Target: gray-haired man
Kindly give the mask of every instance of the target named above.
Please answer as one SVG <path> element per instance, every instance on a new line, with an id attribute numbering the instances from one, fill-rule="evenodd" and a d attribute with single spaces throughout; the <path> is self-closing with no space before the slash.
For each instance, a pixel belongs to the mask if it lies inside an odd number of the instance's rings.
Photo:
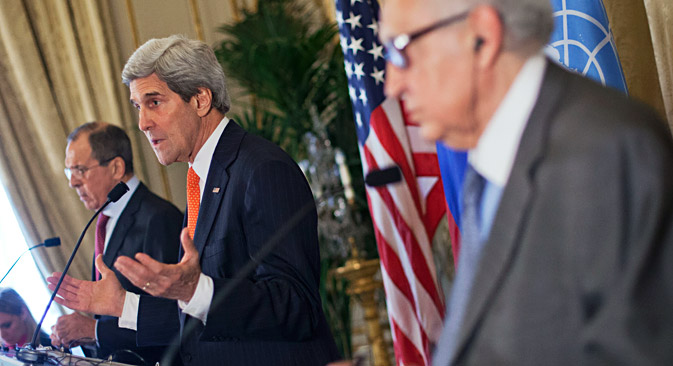
<path id="1" fill-rule="evenodd" d="M 673 364 L 673 182 L 673 142 L 664 124 L 648 109 L 546 60 L 541 51 L 553 27 L 549 0 L 386 0 L 382 11 L 381 36 L 387 48 L 386 94 L 403 98 L 411 119 L 420 123 L 424 136 L 470 152 L 463 200 L 461 253 L 444 327 L 433 361 L 433 365 L 463 364 L 478 365 Z"/>
<path id="2" fill-rule="evenodd" d="M 180 354 L 185 365 L 322 365 L 339 357 L 322 309 L 319 293 L 320 262 L 317 232 L 317 215 L 312 194 L 303 174 L 294 161 L 278 147 L 245 131 L 224 115 L 230 109 L 224 74 L 211 49 L 202 42 L 175 36 L 147 41 L 128 60 L 122 75 L 123 81 L 129 86 L 131 103 L 138 109 L 139 125 L 162 164 L 189 162 L 187 226 L 182 232 L 183 256 L 178 265 L 166 265 L 141 254 L 132 257 L 120 257 L 115 264 L 116 268 L 133 283 L 155 297 L 139 296 L 133 307 L 121 301 L 120 287 L 109 281 L 96 288 L 109 288 L 110 301 L 94 303 L 96 311 L 125 318 L 130 313 L 141 342 L 168 342 L 173 335 L 156 326 L 162 321 L 170 321 L 164 310 L 180 307 L 181 341 Z M 79 299 L 89 296 L 74 279 L 67 278 L 60 303 L 76 306 Z M 252 274 L 244 269 L 254 263 Z"/>

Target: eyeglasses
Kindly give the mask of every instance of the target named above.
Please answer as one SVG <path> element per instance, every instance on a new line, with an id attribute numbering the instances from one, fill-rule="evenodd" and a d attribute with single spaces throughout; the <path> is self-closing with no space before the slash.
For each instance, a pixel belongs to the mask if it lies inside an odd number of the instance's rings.
<path id="1" fill-rule="evenodd" d="M 409 34 L 401 34 L 384 43 L 385 53 L 386 60 L 395 66 L 402 69 L 406 69 L 409 65 L 409 61 L 407 56 L 405 50 L 413 41 L 430 32 L 466 18 L 470 11 L 465 11 L 460 13 L 439 21 L 417 31 Z"/>
<path id="2" fill-rule="evenodd" d="M 110 158 L 88 167 L 81 166 L 77 166 L 70 168 L 64 168 L 64 172 L 68 180 L 70 180 L 73 178 L 77 179 L 81 179 L 88 171 L 96 167 L 100 166 L 104 166 L 108 163 L 120 155 L 117 155 Z"/>

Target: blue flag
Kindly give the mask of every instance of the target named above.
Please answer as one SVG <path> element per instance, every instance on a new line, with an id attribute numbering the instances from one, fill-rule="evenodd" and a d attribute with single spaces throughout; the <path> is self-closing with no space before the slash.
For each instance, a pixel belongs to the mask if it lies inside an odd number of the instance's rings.
<path id="1" fill-rule="evenodd" d="M 549 44 L 545 48 L 545 53 L 552 59 L 567 68 L 627 94 L 627 88 L 606 13 L 601 0 L 551 0 L 555 25 Z"/>
<path id="2" fill-rule="evenodd" d="M 465 170 L 467 162 L 467 153 L 462 151 L 456 151 L 448 147 L 439 141 L 436 145 L 438 161 L 442 179 L 447 206 L 447 214 L 448 226 L 454 258 L 454 262 L 457 260 L 460 243 L 460 229 L 461 225 L 460 212 L 460 200 Z"/>

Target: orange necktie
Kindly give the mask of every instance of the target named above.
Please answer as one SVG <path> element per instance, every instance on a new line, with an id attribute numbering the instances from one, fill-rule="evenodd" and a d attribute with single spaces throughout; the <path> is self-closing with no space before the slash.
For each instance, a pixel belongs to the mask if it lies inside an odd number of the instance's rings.
<path id="1" fill-rule="evenodd" d="M 187 190 L 188 212 L 188 227 L 189 233 L 192 239 L 194 238 L 194 234 L 197 221 L 200 204 L 200 193 L 199 182 L 200 178 L 190 166 L 188 171 L 187 178 Z"/>

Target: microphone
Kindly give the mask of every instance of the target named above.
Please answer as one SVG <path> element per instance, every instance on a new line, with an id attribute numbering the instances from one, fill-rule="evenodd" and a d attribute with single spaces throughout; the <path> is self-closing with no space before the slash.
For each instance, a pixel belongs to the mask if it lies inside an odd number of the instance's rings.
<path id="1" fill-rule="evenodd" d="M 22 257 L 24 254 L 36 248 L 44 246 L 45 247 L 49 247 L 60 246 L 61 242 L 59 237 L 54 237 L 52 238 L 46 239 L 45 241 L 41 243 L 31 247 L 24 251 L 16 260 L 6 273 L 0 280 L 0 285 Z"/>
<path id="2" fill-rule="evenodd" d="M 365 185 L 372 187 L 378 187 L 383 186 L 401 181 L 401 171 L 398 165 L 394 165 L 389 167 L 378 170 L 373 170 L 368 173 L 365 178 Z"/>
<path id="3" fill-rule="evenodd" d="M 117 202 L 128 190 L 129 192 L 129 188 L 124 182 L 120 182 L 109 192 L 107 196 L 108 200 L 107 201 L 99 211 L 100 211 L 107 205 L 112 202 Z M 96 216 L 98 213 L 97 211 Z"/>
<path id="4" fill-rule="evenodd" d="M 37 339 L 38 339 L 42 324 L 53 301 L 70 266 L 86 232 L 92 222 L 104 208 L 111 203 L 119 200 L 129 189 L 127 185 L 123 182 L 120 182 L 108 193 L 107 200 L 95 213 L 88 222 L 81 234 L 62 273 L 43 314 L 34 332 L 30 346 L 34 351 L 37 346 Z"/>

